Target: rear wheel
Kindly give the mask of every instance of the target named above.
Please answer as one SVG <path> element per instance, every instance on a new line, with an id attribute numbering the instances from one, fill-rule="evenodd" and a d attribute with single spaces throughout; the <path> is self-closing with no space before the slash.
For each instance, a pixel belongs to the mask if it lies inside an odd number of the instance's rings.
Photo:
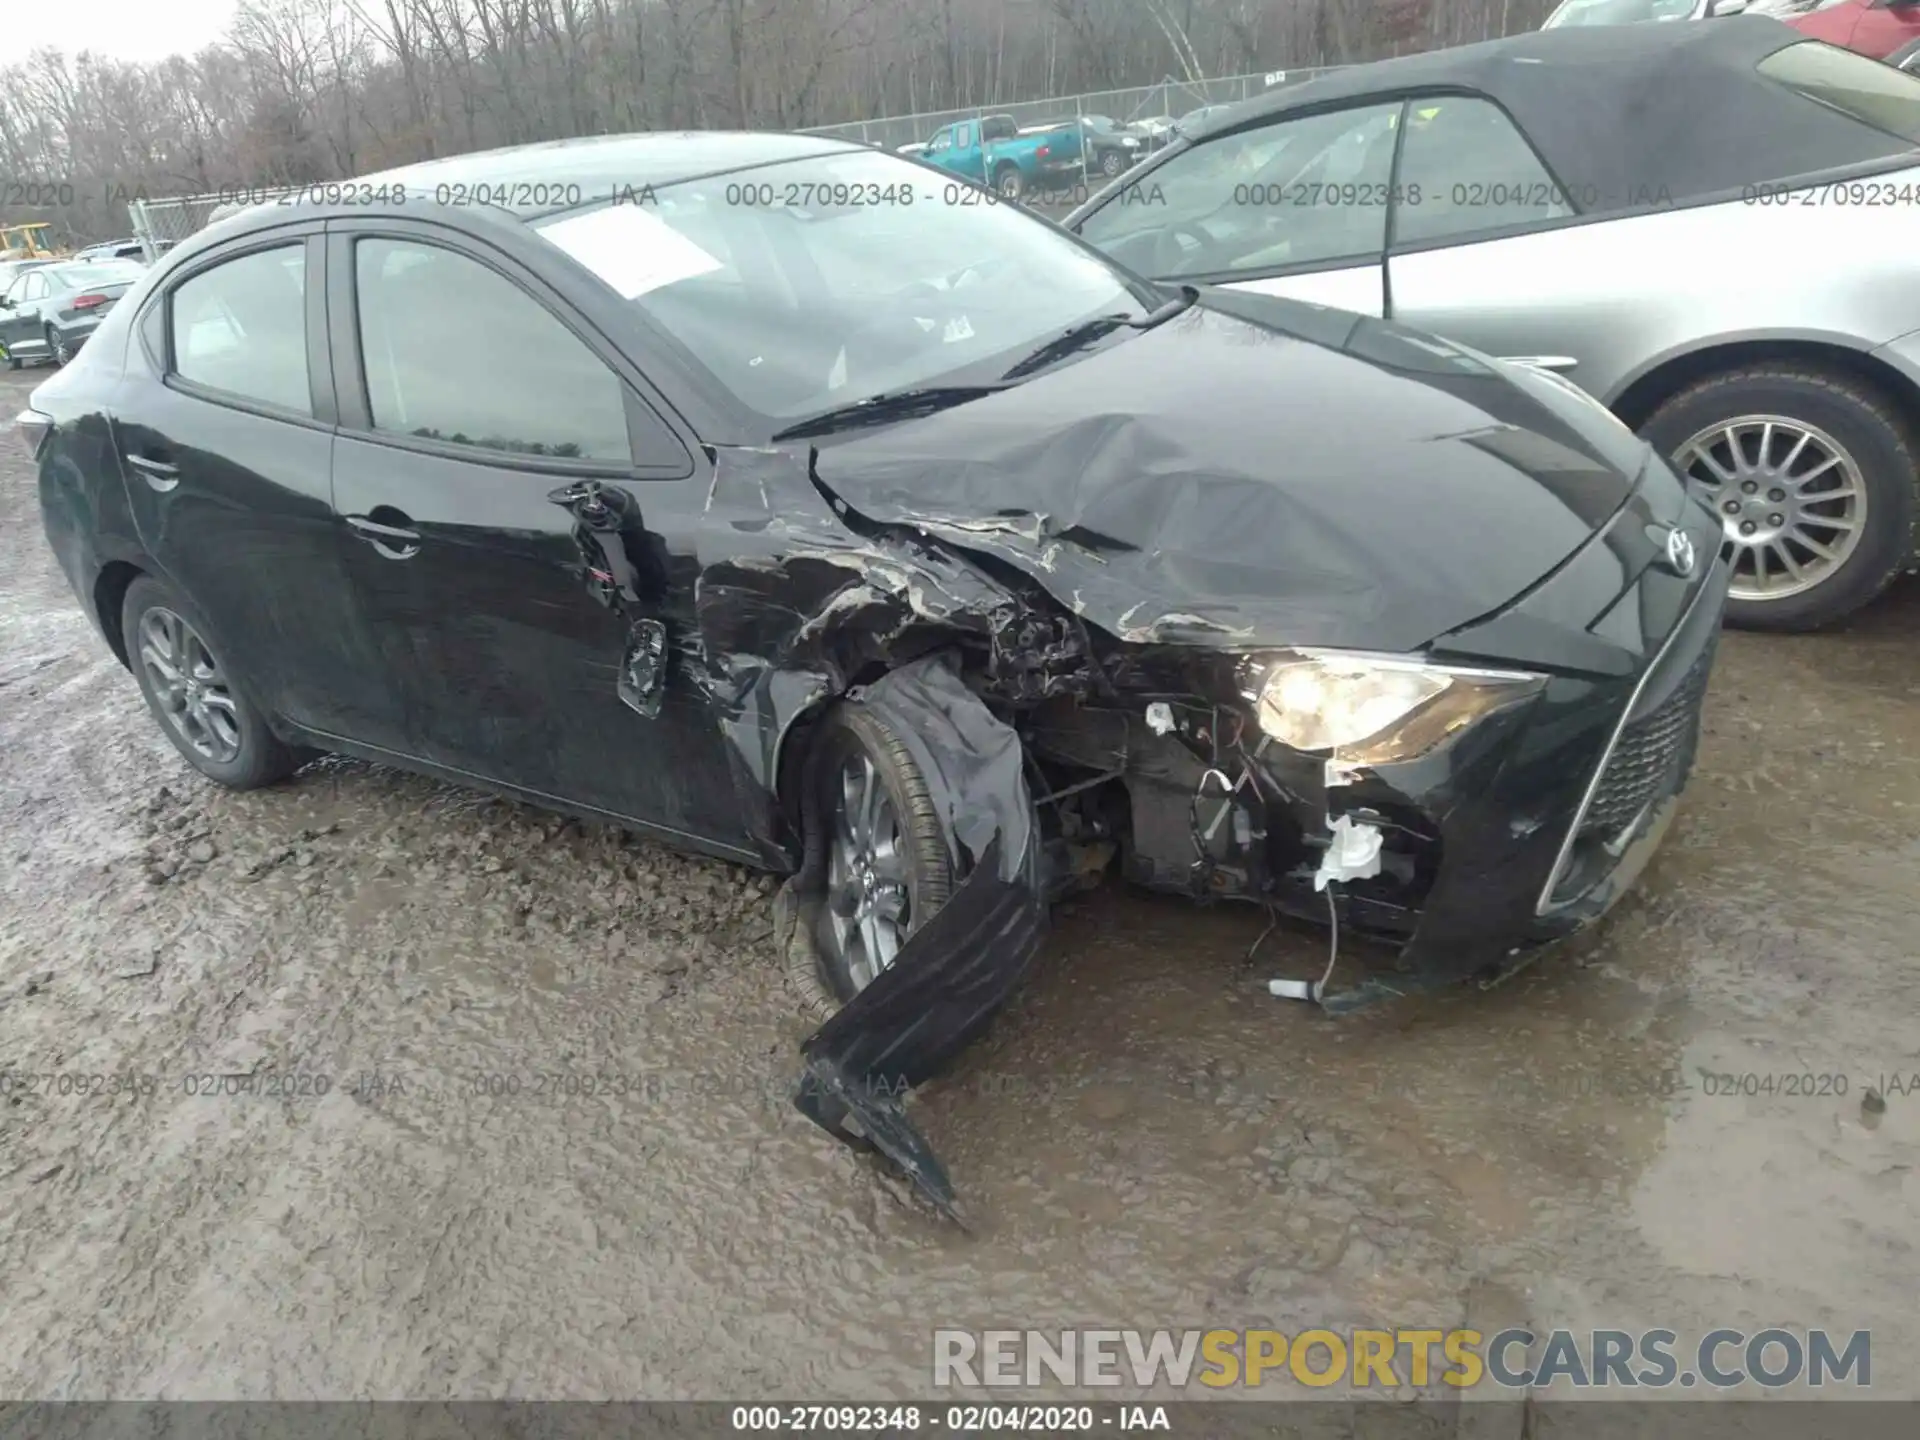
<path id="1" fill-rule="evenodd" d="M 1789 631 L 1811 630 L 1835 622 L 1879 595 L 1912 555 L 1916 485 L 1920 485 L 1912 439 L 1896 407 L 1872 387 L 1850 376 L 1813 367 L 1760 365 L 1707 378 L 1666 401 L 1642 429 L 1646 438 L 1671 458 L 1677 471 L 1722 520 L 1732 572 L 1729 622 L 1742 627 Z"/>
<path id="2" fill-rule="evenodd" d="M 172 743 L 198 772 L 232 789 L 250 789 L 272 783 L 292 773 L 307 756 L 279 741 L 207 637 L 207 628 L 195 608 L 154 577 L 142 576 L 129 585 L 122 607 L 122 633 L 133 670 L 147 704 Z"/>
<path id="3" fill-rule="evenodd" d="M 64 334 L 55 326 L 50 324 L 46 326 L 45 336 L 49 354 L 57 366 L 63 367 L 72 361 L 73 352 Z"/>
<path id="4" fill-rule="evenodd" d="M 1019 201 L 1025 193 L 1025 179 L 1017 164 L 1009 162 L 999 166 L 994 175 L 994 188 L 1001 198 L 1011 201 Z"/>
<path id="5" fill-rule="evenodd" d="M 822 978 L 838 1002 L 845 1003 L 892 965 L 909 936 L 947 901 L 954 885 L 951 854 L 925 779 L 907 747 L 884 721 L 855 702 L 843 703 L 823 721 L 815 739 L 804 801 L 807 853 L 824 892 L 819 894 L 812 930 Z"/>

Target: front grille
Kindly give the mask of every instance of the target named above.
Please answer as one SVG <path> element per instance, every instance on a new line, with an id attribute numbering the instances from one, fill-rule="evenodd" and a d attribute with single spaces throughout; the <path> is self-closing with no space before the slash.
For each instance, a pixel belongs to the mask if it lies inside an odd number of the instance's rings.
<path id="1" fill-rule="evenodd" d="M 1717 643 L 1717 633 L 1706 645 L 1672 693 L 1652 711 L 1626 724 L 1599 780 L 1579 832 L 1581 837 L 1611 838 L 1636 819 L 1650 803 L 1677 792 L 1688 778 L 1697 748 L 1702 705 Z"/>

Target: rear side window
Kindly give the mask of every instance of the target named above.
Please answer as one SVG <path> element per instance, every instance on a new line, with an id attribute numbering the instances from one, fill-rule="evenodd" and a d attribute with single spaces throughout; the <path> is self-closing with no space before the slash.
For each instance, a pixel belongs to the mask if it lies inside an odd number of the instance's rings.
<path id="1" fill-rule="evenodd" d="M 502 452 L 626 463 L 633 458 L 621 379 L 546 308 L 510 280 L 471 258 L 440 247 L 402 241 L 362 240 L 355 248 L 357 287 L 368 398 L 375 430 Z"/>
<path id="2" fill-rule="evenodd" d="M 1912 143 L 1920 144 L 1920 78 L 1859 54 L 1810 40 L 1789 46 L 1758 62 L 1758 73 L 1851 118 Z"/>
<path id="3" fill-rule="evenodd" d="M 176 287 L 170 297 L 174 373 L 185 379 L 232 395 L 308 415 L 312 413 L 306 346 L 304 242 L 250 253 L 194 275 Z"/>
<path id="4" fill-rule="evenodd" d="M 1394 230 L 1395 243 L 1406 244 L 1462 239 L 1515 226 L 1563 217 L 1571 213 L 1548 172 L 1504 112 L 1487 100 L 1449 95 L 1432 102 L 1412 101 L 1397 179 Z"/>

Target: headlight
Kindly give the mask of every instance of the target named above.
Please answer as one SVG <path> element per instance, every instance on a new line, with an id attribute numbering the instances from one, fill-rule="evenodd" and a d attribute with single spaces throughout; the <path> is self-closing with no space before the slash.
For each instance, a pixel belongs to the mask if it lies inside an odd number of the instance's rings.
<path id="1" fill-rule="evenodd" d="M 1544 685 L 1544 677 L 1523 673 L 1438 665 L 1410 657 L 1316 650 L 1298 652 L 1249 668 L 1248 698 L 1256 703 L 1259 724 L 1265 735 L 1298 750 L 1337 752 L 1340 759 L 1358 764 L 1412 759 L 1431 750 L 1455 732 L 1483 716 L 1531 697 Z"/>

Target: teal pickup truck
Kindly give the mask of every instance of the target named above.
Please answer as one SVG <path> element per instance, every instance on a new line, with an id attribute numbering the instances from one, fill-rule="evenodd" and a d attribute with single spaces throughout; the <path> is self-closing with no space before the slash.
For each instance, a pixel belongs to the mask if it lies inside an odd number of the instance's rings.
<path id="1" fill-rule="evenodd" d="M 956 122 L 937 130 L 924 144 L 902 148 L 945 170 L 988 186 L 1005 199 L 1018 200 L 1031 193 L 1065 188 L 1083 178 L 1079 137 L 1074 122 L 1032 133 L 1021 133 L 1011 116 L 994 115 Z"/>

